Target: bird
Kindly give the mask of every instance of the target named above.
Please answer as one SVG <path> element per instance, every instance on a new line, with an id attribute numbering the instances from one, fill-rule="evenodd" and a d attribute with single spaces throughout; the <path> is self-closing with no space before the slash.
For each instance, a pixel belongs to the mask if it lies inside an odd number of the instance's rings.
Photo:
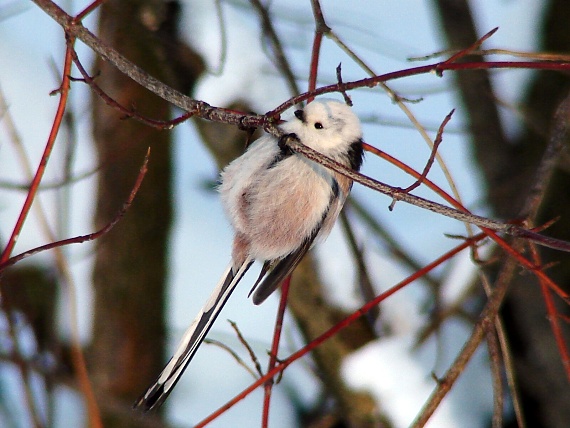
<path id="1" fill-rule="evenodd" d="M 251 144 L 244 153 L 223 169 L 219 191 L 223 208 L 235 231 L 230 263 L 209 298 L 183 336 L 176 351 L 156 380 L 135 403 L 133 407 L 146 412 L 159 407 L 170 394 L 206 336 L 229 297 L 255 260 L 263 263 L 259 276 L 250 292 L 254 304 L 259 305 L 289 276 L 315 242 L 324 239 L 330 232 L 352 188 L 352 180 L 290 149 L 281 138 L 266 133 Z M 303 109 L 296 110 L 290 120 L 278 125 L 281 132 L 352 170 L 359 171 L 363 161 L 363 146 L 361 125 L 357 116 L 347 104 L 331 99 L 310 101 Z"/>

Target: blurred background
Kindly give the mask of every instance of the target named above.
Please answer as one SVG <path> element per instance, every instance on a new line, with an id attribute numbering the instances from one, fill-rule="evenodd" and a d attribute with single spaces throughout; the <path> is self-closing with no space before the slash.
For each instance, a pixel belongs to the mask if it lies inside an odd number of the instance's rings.
<path id="1" fill-rule="evenodd" d="M 249 134 L 232 126 L 192 119 L 169 130 L 157 130 L 108 105 L 85 84 L 75 66 L 66 112 L 38 194 L 18 238 L 13 255 L 56 240 L 90 234 L 113 220 L 130 194 L 149 146 L 151 151 L 147 174 L 133 203 L 115 227 L 99 239 L 40 253 L 1 271 L 0 364 L 0 426 L 96 426 L 99 412 L 104 427 L 193 426 L 251 384 L 255 378 L 223 347 L 205 343 L 162 410 L 145 418 L 133 413 L 130 406 L 158 374 L 230 259 L 232 232 L 215 191 L 219 170 L 243 151 Z M 501 250 L 486 244 L 478 253 L 489 264 L 476 264 L 467 250 L 404 288 L 356 323 L 290 366 L 272 393 L 269 427 L 409 427 L 467 339 L 485 303 L 482 281 L 492 284 L 507 259 Z M 426 74 L 385 82 L 391 88 L 365 88 L 349 92 L 364 127 L 364 140 L 421 172 L 431 153 L 429 145 L 446 115 L 456 108 L 428 177 L 451 194 L 450 176 L 463 204 L 476 214 L 500 220 L 518 220 L 549 139 L 556 108 L 568 94 L 568 76 L 563 72 L 501 69 Z M 262 114 L 307 89 L 315 30 L 314 1 L 107 0 L 82 21 L 100 39 L 153 76 L 180 91 L 215 106 Z M 337 83 L 335 68 L 341 63 L 344 82 L 441 61 L 496 27 L 500 28 L 484 45 L 487 61 L 526 60 L 513 54 L 536 52 L 566 55 L 570 46 L 570 6 L 563 0 L 415 0 L 353 1 L 327 0 L 319 3 L 331 33 L 323 39 L 316 86 Z M 344 215 L 327 241 L 315 247 L 294 274 L 279 354 L 283 359 L 363 305 L 461 242 L 448 236 L 468 233 L 462 223 L 400 202 L 390 211 L 390 198 L 356 184 Z M 545 296 L 534 276 L 518 267 L 501 313 L 508 352 L 498 351 L 495 332 L 491 332 L 427 425 L 431 427 L 516 427 L 570 427 L 570 384 L 548 317 Z M 0 246 L 7 246 L 54 122 L 59 96 L 49 94 L 60 86 L 66 45 L 63 29 L 34 3 L 22 0 L 0 0 Z M 265 370 L 279 301 L 278 293 L 258 308 L 246 296 L 258 273 L 253 268 L 208 335 L 232 350 L 250 367 L 254 365 L 227 319 L 235 322 Z M 126 109 L 155 120 L 169 120 L 184 113 L 139 86 L 77 40 L 77 56 L 102 90 Z M 546 234 L 570 241 L 570 166 L 567 149 L 561 153 L 535 220 L 537 224 L 559 218 Z M 260 426 L 264 394 L 260 388 L 209 424 L 213 427 Z M 408 187 L 415 179 L 369 153 L 361 172 L 393 186 Z M 570 289 L 570 261 L 565 253 L 541 249 L 542 265 L 562 289 Z M 568 340 L 568 306 L 554 295 L 554 308 L 564 326 L 560 334 Z M 90 2 L 63 0 L 56 3 L 71 16 L 84 9 Z M 412 193 L 441 202 L 425 185 Z M 87 375 L 77 369 L 86 366 L 94 397 L 85 396 Z M 514 400 L 506 379 L 516 378 L 518 398 Z M 464 60 L 483 61 L 478 51 Z M 513 401 L 521 408 L 517 422 Z"/>

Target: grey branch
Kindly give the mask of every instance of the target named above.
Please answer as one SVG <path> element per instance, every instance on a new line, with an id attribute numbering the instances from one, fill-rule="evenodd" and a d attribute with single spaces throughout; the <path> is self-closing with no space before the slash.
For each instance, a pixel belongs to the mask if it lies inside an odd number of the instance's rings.
<path id="1" fill-rule="evenodd" d="M 347 168 L 333 160 L 304 145 L 294 136 L 290 134 L 284 136 L 281 141 L 293 150 L 322 165 L 348 177 L 365 186 L 389 196 L 395 201 L 401 201 L 465 222 L 513 236 L 525 238 L 533 241 L 540 245 L 564 251 L 570 251 L 570 242 L 560 240 L 542 235 L 516 225 L 498 221 L 458 210 L 424 198 L 407 193 L 403 189 L 385 184 L 370 177 Z"/>

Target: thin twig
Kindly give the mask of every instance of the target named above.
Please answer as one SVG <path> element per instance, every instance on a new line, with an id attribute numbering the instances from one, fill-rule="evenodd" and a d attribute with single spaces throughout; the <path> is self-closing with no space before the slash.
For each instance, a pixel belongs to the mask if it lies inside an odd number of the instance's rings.
<path id="1" fill-rule="evenodd" d="M 341 330 L 352 324 L 362 316 L 380 303 L 411 283 L 442 264 L 472 245 L 474 241 L 480 240 L 484 238 L 485 234 L 480 234 L 467 240 L 430 263 L 426 265 L 421 269 L 370 301 L 299 350 L 294 353 L 284 360 L 280 361 L 273 369 L 241 392 L 231 400 L 197 424 L 196 423 L 195 428 L 202 428 L 243 399 L 269 379 L 273 378 L 276 374 L 284 370 L 295 361 L 309 353 L 323 342 L 336 335 Z"/>
<path id="2" fill-rule="evenodd" d="M 504 388 L 502 376 L 502 361 L 500 347 L 495 328 L 491 328 L 486 334 L 486 340 L 490 365 L 490 370 L 492 382 L 493 396 L 493 405 L 492 428 L 503 428 L 504 395 Z M 496 317 L 494 325 L 496 326 L 499 321 L 499 317 Z"/>
<path id="3" fill-rule="evenodd" d="M 452 109 L 450 113 L 444 119 L 439 128 L 435 139 L 432 148 L 430 156 L 426 164 L 422 173 L 417 181 L 403 190 L 408 193 L 418 187 L 422 184 L 426 178 L 432 166 L 436 156 L 438 148 L 442 141 L 443 133 L 446 125 L 447 125 L 456 109 Z"/>
<path id="4" fill-rule="evenodd" d="M 72 62 L 70 52 L 70 48 L 68 47 L 64 69 L 64 76 L 60 88 L 61 94 L 57 110 L 51 130 L 39 164 L 19 215 L 10 237 L 0 257 L 0 264 L 4 263 L 10 256 L 12 252 L 36 195 L 50 156 L 53 149 L 60 126 L 63 119 L 69 91 L 69 79 L 68 77 Z"/>
<path id="5" fill-rule="evenodd" d="M 564 334 L 560 322 L 560 317 L 555 305 L 551 292 L 547 284 L 542 280 L 540 280 L 540 287 L 546 308 L 547 316 L 560 356 L 563 368 L 564 371 L 569 382 L 570 382 L 570 355 Z M 530 245 L 530 251 L 535 264 L 541 264 L 541 258 L 537 248 L 533 245 Z"/>
<path id="6" fill-rule="evenodd" d="M 212 75 L 216 76 L 220 76 L 223 74 L 224 70 L 227 60 L 227 42 L 228 38 L 226 28 L 226 23 L 224 19 L 223 8 L 220 0 L 215 0 L 214 2 L 218 19 L 220 36 L 220 55 L 218 65 L 215 71 L 209 71 Z"/>
<path id="7" fill-rule="evenodd" d="M 237 125 L 244 128 L 253 128 L 262 127 L 271 133 L 277 132 L 275 125 L 280 114 L 286 110 L 312 97 L 328 93 L 339 92 L 341 88 L 336 84 L 321 87 L 315 90 L 297 95 L 264 115 L 248 115 L 222 108 L 214 107 L 203 101 L 193 99 L 172 88 L 153 77 L 105 44 L 80 23 L 76 21 L 50 0 L 31 0 L 62 26 L 68 35 L 79 39 L 133 80 L 157 95 L 189 113 L 207 120 Z M 451 70 L 501 69 L 499 68 L 515 69 L 570 70 L 570 63 L 562 62 L 542 62 L 528 61 L 514 62 L 510 61 L 462 63 L 449 63 L 444 61 L 433 64 L 405 69 L 354 81 L 343 83 L 343 88 L 347 91 L 358 88 L 373 87 L 381 84 L 386 81 L 422 74 L 434 73 L 440 76 L 444 71 Z"/>
<path id="8" fill-rule="evenodd" d="M 254 363 L 257 372 L 260 376 L 264 375 L 258 358 L 246 339 L 243 336 L 236 323 L 230 320 L 228 320 L 231 326 L 234 330 L 240 342 L 248 352 L 253 363 Z"/>
<path id="9" fill-rule="evenodd" d="M 493 405 L 492 428 L 503 428 L 504 396 L 504 387 L 501 368 L 502 366 L 502 361 L 500 349 L 500 344 L 496 334 L 496 330 L 493 329 L 487 332 L 486 337 L 488 352 L 490 360 L 490 369 L 492 381 L 493 395 Z"/>
<path id="10" fill-rule="evenodd" d="M 279 362 L 277 357 L 278 353 L 285 311 L 286 310 L 288 297 L 291 280 L 291 275 L 289 275 L 283 282 L 281 286 L 281 294 L 279 306 L 277 313 L 271 349 L 269 359 L 267 372 L 271 372 Z M 273 376 L 264 383 L 264 397 L 262 417 L 262 428 L 267 428 L 269 423 L 269 412 L 271 399 L 271 395 L 274 382 Z M 283 374 L 282 370 L 279 374 Z"/>
<path id="11" fill-rule="evenodd" d="M 364 301 L 372 300 L 377 294 L 373 285 L 364 257 L 364 253 L 358 244 L 352 227 L 348 219 L 346 211 L 343 209 L 339 216 L 340 223 L 349 245 L 358 273 L 358 286 L 362 297 Z M 375 327 L 380 315 L 380 308 L 376 307 L 367 313 L 366 318 L 373 331 L 375 330 Z"/>
<path id="12" fill-rule="evenodd" d="M 453 63 L 462 58 L 470 54 L 474 51 L 478 49 L 483 43 L 485 41 L 491 37 L 500 29 L 496 27 L 490 31 L 483 36 L 470 46 L 466 48 L 461 50 L 453 55 L 451 57 L 444 61 L 444 64 L 449 63 Z"/>
<path id="13" fill-rule="evenodd" d="M 260 0 L 249 0 L 253 7 L 257 12 L 260 18 L 263 31 L 269 41 L 274 54 L 274 58 L 276 67 L 283 75 L 291 93 L 296 94 L 300 92 L 293 72 L 286 57 L 283 47 L 275 29 L 267 6 L 263 5 Z"/>
<path id="14" fill-rule="evenodd" d="M 38 189 L 39 192 L 50 190 L 56 190 L 71 185 L 75 184 L 92 176 L 98 172 L 99 167 L 97 167 L 90 171 L 86 171 L 73 176 L 68 176 L 58 181 L 50 182 L 43 180 Z M 11 191 L 23 191 L 28 192 L 31 185 L 30 183 L 21 183 L 5 180 L 0 180 L 0 188 Z"/>
<path id="15" fill-rule="evenodd" d="M 505 375 L 509 390 L 515 416 L 517 423 L 517 428 L 526 428 L 522 407 L 523 407 L 522 402 L 518 388 L 510 347 L 505 328 L 501 317 L 496 317 L 495 322 L 495 328 L 500 346 L 503 363 L 505 367 Z M 486 275 L 481 272 L 480 275 L 481 282 L 487 296 L 490 296 L 492 292 L 492 288 Z"/>
<path id="16" fill-rule="evenodd" d="M 486 332 L 489 331 L 506 295 L 510 281 L 517 268 L 517 263 L 514 259 L 508 258 L 499 276 L 495 287 L 485 307 L 481 313 L 478 321 L 475 325 L 471 335 L 454 361 L 442 379 L 440 379 L 425 405 L 418 415 L 416 419 L 411 425 L 412 428 L 421 428 L 426 424 L 463 371 L 485 336 Z"/>
<path id="17" fill-rule="evenodd" d="M 229 346 L 220 341 L 213 339 L 207 338 L 204 339 L 204 343 L 212 345 L 217 346 L 230 354 L 240 366 L 242 366 L 255 380 L 259 377 L 257 373 L 245 363 L 235 351 Z"/>
<path id="18" fill-rule="evenodd" d="M 491 48 L 487 49 L 477 49 L 470 52 L 470 55 L 482 56 L 487 55 L 507 55 L 513 57 L 517 57 L 535 60 L 538 61 L 555 61 L 570 62 L 570 55 L 560 53 L 538 52 L 526 52 L 509 49 Z M 446 49 L 422 56 L 408 57 L 407 60 L 411 62 L 414 61 L 424 61 L 446 55 L 452 55 L 459 50 Z"/>
<path id="19" fill-rule="evenodd" d="M 151 119 L 140 114 L 133 109 L 125 107 L 110 96 L 97 85 L 94 77 L 90 76 L 83 66 L 76 52 L 72 50 L 72 58 L 77 68 L 83 77 L 83 81 L 91 87 L 91 88 L 106 104 L 122 113 L 127 118 L 132 118 L 144 124 L 157 129 L 171 129 L 175 126 L 183 122 L 189 118 L 192 114 L 186 113 L 175 119 L 167 121 Z M 74 81 L 78 81 L 80 79 L 73 79 Z"/>
<path id="20" fill-rule="evenodd" d="M 400 70 L 344 83 L 343 86 L 345 90 L 353 90 L 359 88 L 372 88 L 381 84 L 384 82 L 423 74 L 432 74 L 441 75 L 445 71 L 493 69 L 527 69 L 559 71 L 566 71 L 570 70 L 570 63 L 564 62 L 546 62 L 524 61 L 517 62 L 509 61 L 498 61 L 496 62 L 476 62 L 454 63 L 446 63 L 442 62 Z M 281 113 L 299 103 L 309 98 L 333 92 L 339 92 L 339 87 L 337 83 L 321 87 L 313 91 L 300 94 L 288 100 L 266 114 L 272 117 Z"/>
<path id="21" fill-rule="evenodd" d="M 95 232 L 85 235 L 78 236 L 57 241 L 34 248 L 12 257 L 6 261 L 0 264 L 0 272 L 10 266 L 40 252 L 72 244 L 81 243 L 94 240 L 109 232 L 122 218 L 128 210 L 138 191 L 146 173 L 150 152 L 150 148 L 149 148 L 132 190 L 129 196 L 115 217 L 106 225 L 101 229 Z"/>
<path id="22" fill-rule="evenodd" d="M 481 227 L 504 233 L 513 236 L 526 238 L 540 245 L 564 251 L 570 251 L 570 242 L 565 241 L 541 235 L 513 224 L 505 223 L 461 211 L 418 196 L 411 195 L 396 187 L 385 184 L 365 175 L 348 168 L 337 162 L 302 144 L 293 134 L 285 135 L 281 140 L 285 145 L 294 151 L 302 154 L 306 157 L 365 186 L 391 197 L 394 200 L 401 201 L 465 222 L 471 223 Z"/>
<path id="23" fill-rule="evenodd" d="M 562 151 L 567 143 L 570 130 L 570 124 L 568 119 L 570 116 L 570 92 L 558 107 L 554 115 L 554 119 L 547 145 L 535 174 L 532 186 L 528 192 L 524 210 L 521 214 L 521 218 L 535 218 L 544 198 L 552 176 L 560 160 Z"/>
<path id="24" fill-rule="evenodd" d="M 352 107 L 353 105 L 351 98 L 348 95 L 344 89 L 343 85 L 342 74 L 342 68 L 340 62 L 336 69 L 337 84 L 339 85 L 340 90 L 339 90 L 343 97 L 346 104 Z"/>

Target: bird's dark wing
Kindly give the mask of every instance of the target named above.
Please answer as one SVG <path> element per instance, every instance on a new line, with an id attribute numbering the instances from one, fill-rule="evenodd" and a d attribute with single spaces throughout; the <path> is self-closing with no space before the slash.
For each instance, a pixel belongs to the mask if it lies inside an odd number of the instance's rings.
<path id="1" fill-rule="evenodd" d="M 252 288 L 253 294 L 253 303 L 259 305 L 269 297 L 281 284 L 284 279 L 291 274 L 311 247 L 315 239 L 321 230 L 329 215 L 338 215 L 338 212 L 333 207 L 338 199 L 339 189 L 339 184 L 335 178 L 331 185 L 331 195 L 329 203 L 323 213 L 320 221 L 312 232 L 297 249 L 283 258 L 277 261 L 266 261 L 256 282 Z"/>
<path id="2" fill-rule="evenodd" d="M 265 277 L 263 278 L 264 271 L 267 272 L 269 266 L 268 262 L 265 263 L 261 274 L 253 288 L 254 291 L 252 300 L 254 304 L 259 305 L 269 297 L 280 285 L 285 278 L 290 275 L 310 248 L 320 229 L 320 225 L 303 243 L 298 249 L 278 261 Z"/>

